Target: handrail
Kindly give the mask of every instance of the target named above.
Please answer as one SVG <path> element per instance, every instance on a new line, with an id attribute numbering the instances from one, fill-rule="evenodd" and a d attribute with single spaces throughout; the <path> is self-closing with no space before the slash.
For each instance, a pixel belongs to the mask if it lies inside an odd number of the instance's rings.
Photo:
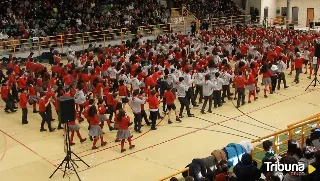
<path id="1" fill-rule="evenodd" d="M 63 54 L 63 49 L 66 44 L 82 44 L 82 48 L 84 51 L 84 44 L 88 42 L 94 42 L 103 41 L 104 48 L 106 45 L 106 41 L 113 38 L 123 40 L 124 36 L 128 36 L 130 32 L 130 35 L 134 35 L 127 28 L 121 28 L 119 29 L 108 29 L 96 31 L 88 32 L 79 32 L 72 34 L 61 34 L 53 36 L 37 37 L 33 37 L 17 39 L 9 40 L 11 39 L 5 40 L 0 40 L 0 52 L 13 52 L 14 56 L 17 51 L 23 48 L 33 49 L 38 51 L 38 55 L 40 55 L 41 48 L 49 48 L 53 46 L 60 47 Z M 140 35 L 142 31 L 151 32 L 156 38 L 156 29 L 160 29 L 164 32 L 169 31 L 168 24 L 159 24 L 155 25 L 149 25 L 148 27 L 144 26 L 138 26 L 137 30 L 137 34 Z"/>
<path id="2" fill-rule="evenodd" d="M 309 130 L 305 127 L 309 124 L 316 123 L 318 127 L 320 123 L 320 113 L 317 114 L 304 119 L 301 121 L 288 125 L 288 128 L 260 138 L 251 141 L 251 143 L 255 145 L 254 149 L 259 151 L 255 152 L 251 152 L 251 155 L 255 156 L 254 155 L 265 151 L 261 148 L 257 147 L 262 141 L 272 138 L 274 139 L 273 146 L 274 146 L 274 150 L 278 155 L 280 152 L 279 146 L 287 144 L 287 141 L 295 136 L 300 136 L 300 138 L 296 138 L 296 140 L 300 142 L 301 145 L 303 145 L 305 140 L 309 134 L 305 133 Z M 189 174 L 189 168 L 184 169 L 177 172 L 167 176 L 159 180 L 159 181 L 163 181 L 181 173 L 188 171 L 188 176 Z M 281 142 L 280 137 L 280 136 L 284 134 L 284 133 L 288 133 L 288 139 L 282 140 Z M 300 130 L 301 135 L 295 134 L 294 130 L 301 127 L 301 132 Z M 258 163 L 261 163 L 261 160 L 258 160 L 254 158 Z M 287 150 L 282 150 L 285 151 Z"/>
<path id="3" fill-rule="evenodd" d="M 317 114 L 304 119 L 301 121 L 300 121 L 290 124 L 287 126 L 288 128 L 298 125 L 305 123 L 305 122 L 315 118 L 319 116 L 320 116 L 320 113 Z"/>
<path id="4" fill-rule="evenodd" d="M 293 126 L 288 128 L 284 130 L 279 131 L 269 135 L 253 140 L 252 143 L 255 143 L 260 141 L 265 140 L 268 138 L 272 137 L 276 135 L 284 133 L 297 128 L 301 127 L 303 125 L 295 125 L 297 126 Z M 304 123 L 304 125 L 308 124 L 313 123 L 320 120 L 320 118 L 316 117 Z"/>
<path id="5" fill-rule="evenodd" d="M 189 175 L 189 168 L 187 168 L 189 167 L 185 168 L 179 171 L 167 176 L 163 178 L 159 179 L 159 181 L 163 181 L 167 179 L 171 179 L 170 178 L 175 176 L 181 173 L 188 171 L 188 177 Z"/>

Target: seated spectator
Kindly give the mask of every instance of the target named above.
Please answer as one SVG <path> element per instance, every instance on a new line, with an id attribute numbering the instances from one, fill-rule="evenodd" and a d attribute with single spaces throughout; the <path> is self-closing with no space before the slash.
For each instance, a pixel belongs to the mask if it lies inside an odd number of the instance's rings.
<path id="1" fill-rule="evenodd" d="M 168 10 L 157 1 L 151 0 L 111 0 L 107 1 L 91 0 L 71 0 L 62 2 L 53 0 L 41 1 L 43 0 L 16 0 L 16 1 L 7 1 L 4 6 L 0 6 L 0 30 L 6 30 L 1 34 L 6 34 L 10 37 L 14 37 L 15 39 L 32 37 L 37 36 L 51 36 L 59 34 L 67 34 L 71 33 L 92 31 L 110 28 L 120 29 L 121 28 L 128 28 L 132 25 L 137 26 L 155 24 L 161 24 L 166 23 L 168 15 Z M 8 39 L 0 35 L 0 39 Z"/>
<path id="2" fill-rule="evenodd" d="M 195 14 L 195 16 L 199 19 L 207 19 L 221 17 L 235 16 L 239 15 L 243 13 L 233 0 L 228 0 L 179 0 L 173 0 L 175 8 L 180 8 L 185 7 L 193 13 Z"/>
<path id="3" fill-rule="evenodd" d="M 303 157 L 302 155 L 302 151 L 299 144 L 301 144 L 298 141 L 294 140 L 289 140 L 288 143 L 288 148 L 286 156 L 292 156 L 298 161 Z"/>
<path id="4" fill-rule="evenodd" d="M 303 156 L 299 161 L 299 163 L 301 163 L 305 165 L 305 173 L 307 173 L 308 169 L 308 165 L 309 165 L 314 162 L 314 154 L 315 150 L 314 147 L 310 146 L 306 146 L 303 150 Z"/>
<path id="5" fill-rule="evenodd" d="M 194 178 L 190 176 L 187 176 L 185 179 L 185 181 L 194 181 Z"/>
<path id="6" fill-rule="evenodd" d="M 251 155 L 247 153 L 242 156 L 241 162 L 236 165 L 233 169 L 233 171 L 235 174 L 237 178 L 237 181 L 254 181 L 258 180 L 261 176 L 261 172 L 260 171 L 257 167 L 257 163 L 255 161 L 254 163 Z"/>
<path id="7" fill-rule="evenodd" d="M 169 180 L 172 181 L 177 181 L 179 180 L 175 177 L 173 177 Z"/>
<path id="8" fill-rule="evenodd" d="M 283 173 L 281 172 L 273 172 L 272 174 L 271 172 L 270 178 L 266 180 L 273 181 L 282 181 L 284 176 L 283 177 Z"/>
<path id="9" fill-rule="evenodd" d="M 232 172 L 229 172 L 228 163 L 226 160 L 223 160 L 219 162 L 219 165 L 222 171 L 222 173 L 218 174 L 216 177 L 215 181 L 228 181 L 232 176 Z"/>
<path id="10" fill-rule="evenodd" d="M 283 181 L 301 181 L 301 179 L 299 175 L 295 173 L 290 172 L 286 173 L 285 170 L 283 173 L 285 174 L 284 177 Z M 294 165 L 298 164 L 298 162 L 294 156 L 291 156 L 290 155 L 286 156 L 283 160 L 284 164 L 288 165 L 292 165 L 296 164 Z"/>
<path id="11" fill-rule="evenodd" d="M 262 164 L 260 168 L 261 172 L 266 176 L 267 172 L 267 164 L 266 166 L 265 162 L 277 162 L 278 158 L 279 159 L 275 153 L 272 148 L 273 144 L 270 140 L 267 140 L 262 143 L 264 151 L 266 152 L 265 155 L 265 156 L 262 160 Z"/>

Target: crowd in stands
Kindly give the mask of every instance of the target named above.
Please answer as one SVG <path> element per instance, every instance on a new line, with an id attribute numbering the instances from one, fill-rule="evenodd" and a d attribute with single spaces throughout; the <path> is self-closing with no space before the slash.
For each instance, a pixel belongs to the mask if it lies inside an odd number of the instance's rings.
<path id="1" fill-rule="evenodd" d="M 88 128 L 93 150 L 98 149 L 97 141 L 101 139 L 101 146 L 105 146 L 107 141 L 121 142 L 121 152 L 126 151 L 124 144 L 127 139 L 131 150 L 136 146 L 132 144 L 132 135 L 141 133 L 147 129 L 152 131 L 157 130 L 157 121 L 164 120 L 169 124 L 179 124 L 185 116 L 194 117 L 193 113 L 206 114 L 219 111 L 220 107 L 231 103 L 232 99 L 236 100 L 237 109 L 247 103 L 259 104 L 258 99 L 279 96 L 274 92 L 287 89 L 286 76 L 295 74 L 294 82 L 299 85 L 299 77 L 303 71 L 310 79 L 314 72 L 312 63 L 315 58 L 313 41 L 319 36 L 316 32 L 304 32 L 292 30 L 270 28 L 266 28 L 244 27 L 219 27 L 211 31 L 203 31 L 185 35 L 179 33 L 159 35 L 155 41 L 144 40 L 140 37 L 124 42 L 119 45 L 103 47 L 95 47 L 91 46 L 84 52 L 75 53 L 70 45 L 68 49 L 68 62 L 64 65 L 58 51 L 51 50 L 49 62 L 51 66 L 46 66 L 34 58 L 32 52 L 25 62 L 17 62 L 11 55 L 5 66 L 7 70 L 6 75 L 1 74 L 1 97 L 5 104 L 4 112 L 17 114 L 16 103 L 19 103 L 22 113 L 21 120 L 22 124 L 28 124 L 28 110 L 28 103 L 32 105 L 33 113 L 39 113 L 42 120 L 40 127 L 41 132 L 47 131 L 44 126 L 46 122 L 50 132 L 56 131 L 54 127 L 62 129 L 61 124 L 53 122 L 52 112 L 59 112 L 58 100 L 60 96 L 69 96 L 75 98 L 77 106 L 77 120 L 68 123 L 73 134 L 71 136 L 71 143 L 75 144 L 73 137 L 75 131 L 81 143 L 87 140 L 81 136 L 78 123 L 85 124 L 83 120 L 88 120 Z M 257 180 L 249 174 L 261 172 L 252 163 L 252 157 L 246 154 L 241 157 L 234 171 L 237 177 L 243 174 L 244 179 L 238 181 L 246 181 Z M 104 140 L 105 122 L 109 131 L 117 130 L 117 135 L 114 140 Z M 228 152 L 230 158 L 228 150 L 232 150 L 233 145 L 229 145 L 224 153 Z M 147 125 L 152 127 L 143 126 L 142 121 Z M 200 110 L 192 109 L 201 106 Z M 262 82 L 261 94 L 259 86 Z M 286 69 L 291 70 L 288 75 Z M 243 172 L 241 168 L 249 170 Z M 222 162 L 221 168 L 226 165 Z"/>
<path id="2" fill-rule="evenodd" d="M 228 150 L 224 155 L 223 151 L 230 149 L 229 145 L 221 150 L 215 150 L 212 154 L 212 156 L 202 159 L 197 159 L 197 167 L 189 165 L 189 171 L 190 175 L 186 177 L 186 173 L 183 173 L 186 181 L 320 181 L 320 146 L 319 142 L 320 136 L 320 129 L 312 129 L 310 137 L 306 139 L 305 146 L 301 148 L 299 142 L 293 139 L 287 141 L 287 152 L 280 155 L 276 154 L 273 148 L 273 143 L 269 140 L 263 141 L 262 146 L 265 153 L 260 167 L 250 154 L 245 152 L 248 147 L 239 148 L 243 145 L 238 144 L 233 156 L 238 159 L 236 164 L 229 164 L 232 159 Z M 169 181 L 177 181 L 177 178 L 173 177 Z M 313 171 L 308 168 L 310 164 L 314 169 Z M 286 165 L 283 167 L 277 167 L 274 165 Z M 251 150 L 246 151 L 253 151 L 253 147 L 250 146 Z M 194 159 L 192 163 L 194 163 L 196 159 Z"/>
<path id="3" fill-rule="evenodd" d="M 110 29 L 129 28 L 132 26 L 152 25 L 166 23 L 169 15 L 169 10 L 159 4 L 159 2 L 155 0 L 110 0 L 106 1 L 102 0 L 70 0 L 66 1 L 50 0 L 24 0 L 26 1 L 17 0 L 4 3 L 0 6 L 0 32 L 3 34 L 15 39 L 42 36 L 50 36 L 63 33 L 65 34 Z M 2 40 L 7 36 L 1 36 Z"/>
<path id="4" fill-rule="evenodd" d="M 184 6 L 193 13 L 194 13 L 197 18 L 200 19 L 207 19 L 221 17 L 237 16 L 243 14 L 243 13 L 233 0 L 228 0 L 173 0 L 175 7 L 179 7 L 180 8 Z"/>

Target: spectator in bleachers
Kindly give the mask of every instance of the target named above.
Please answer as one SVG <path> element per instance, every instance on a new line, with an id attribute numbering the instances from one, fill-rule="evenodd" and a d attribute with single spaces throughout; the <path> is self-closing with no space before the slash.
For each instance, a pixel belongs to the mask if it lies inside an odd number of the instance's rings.
<path id="1" fill-rule="evenodd" d="M 185 179 L 185 181 L 194 181 L 194 178 L 190 176 L 187 176 Z"/>
<path id="2" fill-rule="evenodd" d="M 258 180 L 261 176 L 261 172 L 260 171 L 257 167 L 257 163 L 254 161 L 253 160 L 251 155 L 247 153 L 243 155 L 241 159 L 241 162 L 236 165 L 233 169 L 233 171 L 237 178 L 237 181 L 254 181 Z"/>
<path id="3" fill-rule="evenodd" d="M 231 0 L 173 0 L 175 7 L 180 8 L 184 6 L 185 7 L 197 16 L 197 18 L 201 19 L 205 19 L 221 17 L 236 16 L 240 14 L 242 14 L 242 12 L 235 2 Z"/>
<path id="4" fill-rule="evenodd" d="M 169 180 L 172 181 L 177 181 L 179 180 L 175 177 L 173 177 Z"/>
<path id="5" fill-rule="evenodd" d="M 265 162 L 275 162 L 277 161 L 275 157 L 276 155 L 272 148 L 273 144 L 270 140 L 267 140 L 262 143 L 262 145 L 265 152 L 266 152 L 264 158 L 262 160 L 262 164 L 260 168 L 261 172 L 265 175 L 267 175 L 267 164 L 266 166 Z"/>
<path id="6" fill-rule="evenodd" d="M 298 141 L 294 140 L 289 140 L 288 143 L 288 150 L 286 156 L 291 156 L 293 157 L 298 161 L 303 157 L 302 152 L 302 151 L 299 144 L 301 144 Z"/>
<path id="7" fill-rule="evenodd" d="M 19 38 L 25 38 L 37 36 L 49 36 L 63 33 L 67 34 L 72 33 L 99 30 L 110 28 L 129 28 L 132 24 L 133 26 L 166 23 L 167 19 L 168 10 L 159 3 L 159 2 L 151 0 L 123 0 L 119 1 L 115 0 L 104 1 L 96 0 L 72 0 L 66 1 L 44 0 L 25 0 L 27 1 L 18 0 L 5 3 L 5 6 L 0 6 L 0 31 L 3 30 L 2 35 L 6 34 L 10 37 Z M 7 39 L 8 37 L 0 35 L 0 38 Z"/>
<path id="8" fill-rule="evenodd" d="M 303 150 L 303 156 L 299 161 L 299 163 L 301 163 L 305 165 L 305 173 L 307 173 L 308 169 L 308 165 L 309 165 L 314 162 L 314 154 L 315 150 L 313 146 L 306 146 Z"/>
<path id="9" fill-rule="evenodd" d="M 228 163 L 226 160 L 223 160 L 219 162 L 220 168 L 222 169 L 222 173 L 218 174 L 216 177 L 215 181 L 224 181 L 229 180 L 232 176 L 232 172 L 227 171 L 229 170 Z"/>

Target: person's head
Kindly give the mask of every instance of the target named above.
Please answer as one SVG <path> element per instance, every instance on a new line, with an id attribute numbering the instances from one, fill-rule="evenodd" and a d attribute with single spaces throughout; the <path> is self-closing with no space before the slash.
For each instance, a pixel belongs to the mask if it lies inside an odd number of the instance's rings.
<path id="1" fill-rule="evenodd" d="M 172 181 L 177 181 L 179 180 L 175 177 L 173 177 L 169 180 Z"/>
<path id="2" fill-rule="evenodd" d="M 119 83 L 121 86 L 124 85 L 124 80 L 121 79 L 119 82 Z"/>
<path id="3" fill-rule="evenodd" d="M 208 74 L 205 75 L 205 80 L 210 80 L 210 75 Z"/>
<path id="4" fill-rule="evenodd" d="M 179 82 L 185 81 L 184 80 L 184 78 L 183 77 L 179 77 Z"/>
<path id="5" fill-rule="evenodd" d="M 228 162 L 225 160 L 221 160 L 219 163 L 219 165 L 221 169 L 222 172 L 228 172 L 229 167 L 228 166 Z"/>
<path id="6" fill-rule="evenodd" d="M 194 181 L 194 178 L 191 176 L 187 176 L 185 179 L 185 181 Z"/>
<path id="7" fill-rule="evenodd" d="M 93 105 L 94 103 L 94 99 L 91 99 L 87 102 L 89 102 L 89 105 Z"/>
<path id="8" fill-rule="evenodd" d="M 118 112 L 118 118 L 117 116 L 118 121 L 120 121 L 126 116 L 126 112 L 122 109 L 121 108 Z"/>
<path id="9" fill-rule="evenodd" d="M 220 75 L 220 73 L 218 72 L 217 73 L 216 71 L 215 76 L 217 79 Z"/>
<path id="10" fill-rule="evenodd" d="M 262 144 L 263 145 L 263 149 L 267 152 L 272 150 L 273 143 L 269 140 L 265 140 Z"/>
<path id="11" fill-rule="evenodd" d="M 44 92 L 40 92 L 40 97 L 44 97 L 45 95 L 45 93 Z"/>
<path id="12" fill-rule="evenodd" d="M 139 90 L 137 89 L 133 91 L 133 96 L 135 97 L 139 95 Z"/>
<path id="13" fill-rule="evenodd" d="M 291 155 L 299 155 L 297 156 L 302 157 L 302 152 L 298 141 L 294 140 L 289 140 L 288 143 L 288 149 L 287 153 L 289 153 Z"/>
<path id="14" fill-rule="evenodd" d="M 252 164 L 252 156 L 248 153 L 247 153 L 243 155 L 241 159 L 241 161 L 244 165 L 248 165 Z"/>
<path id="15" fill-rule="evenodd" d="M 306 146 L 303 150 L 303 157 L 307 159 L 312 159 L 314 155 L 315 149 L 314 147 L 310 146 Z"/>
<path id="16" fill-rule="evenodd" d="M 98 99 L 98 104 L 100 105 L 104 103 L 104 100 L 101 98 Z"/>
<path id="17" fill-rule="evenodd" d="M 283 173 L 281 172 L 272 172 L 270 175 L 270 181 L 281 181 L 283 177 Z"/>

